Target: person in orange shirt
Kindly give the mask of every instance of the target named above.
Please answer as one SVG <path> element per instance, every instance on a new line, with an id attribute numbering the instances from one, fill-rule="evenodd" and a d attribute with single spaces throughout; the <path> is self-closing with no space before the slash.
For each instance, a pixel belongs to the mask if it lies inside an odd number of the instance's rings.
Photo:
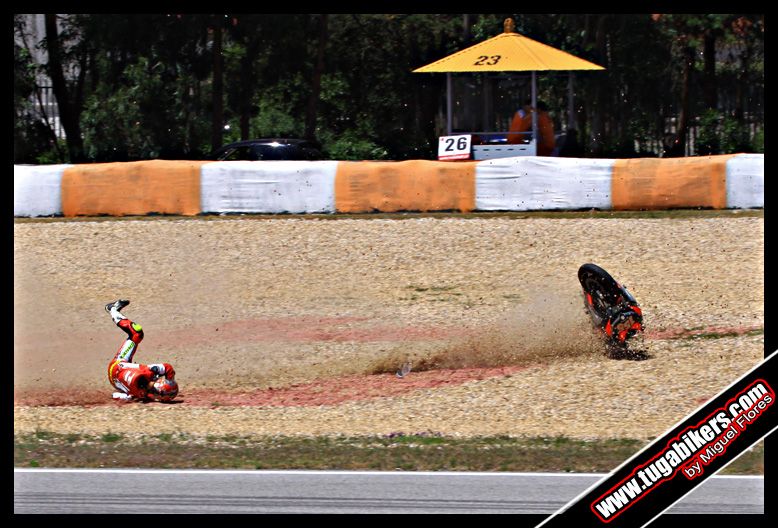
<path id="1" fill-rule="evenodd" d="M 555 139 L 553 123 L 549 115 L 547 106 L 539 100 L 537 104 L 538 110 L 538 124 L 539 140 L 537 144 L 537 156 L 551 156 L 555 146 Z M 507 142 L 511 144 L 528 143 L 531 138 L 532 124 L 532 109 L 530 104 L 526 104 L 515 113 L 512 120 L 507 138 Z M 519 132 L 531 132 L 528 134 L 522 134 Z"/>

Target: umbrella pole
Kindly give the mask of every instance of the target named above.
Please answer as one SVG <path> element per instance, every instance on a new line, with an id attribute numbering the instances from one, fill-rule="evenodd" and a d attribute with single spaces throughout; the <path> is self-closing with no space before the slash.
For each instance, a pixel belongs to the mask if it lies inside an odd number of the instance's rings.
<path id="1" fill-rule="evenodd" d="M 452 135 L 452 84 L 451 73 L 447 73 L 447 134 L 448 136 Z"/>
<path id="2" fill-rule="evenodd" d="M 574 99 L 574 92 L 573 88 L 574 80 L 574 76 L 573 71 L 569 72 L 568 85 L 568 130 L 575 128 Z"/>
<path id="3" fill-rule="evenodd" d="M 535 155 L 537 155 L 538 142 L 538 138 L 537 134 L 538 130 L 537 103 L 536 74 L 536 71 L 531 71 L 531 95 L 532 117 L 532 142 L 534 143 L 535 151 Z"/>

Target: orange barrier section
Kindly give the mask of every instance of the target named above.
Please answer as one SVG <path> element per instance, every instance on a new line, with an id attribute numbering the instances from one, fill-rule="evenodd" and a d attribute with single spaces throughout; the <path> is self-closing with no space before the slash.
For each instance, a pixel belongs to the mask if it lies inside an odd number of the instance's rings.
<path id="1" fill-rule="evenodd" d="M 682 158 L 656 158 L 620 159 L 616 160 L 613 168 L 611 189 L 612 199 L 613 210 L 662 209 L 696 207 L 727 208 L 726 175 L 726 162 L 735 155 L 718 155 L 714 156 Z"/>
<path id="2" fill-rule="evenodd" d="M 195 215 L 200 213 L 200 166 L 208 161 L 182 161 L 150 160 L 146 161 L 75 165 L 64 170 L 62 180 L 62 210 L 64 216 L 95 215 L 143 215 L 151 213 L 166 214 Z"/>
<path id="3" fill-rule="evenodd" d="M 435 211 L 456 210 L 465 212 L 475 210 L 475 168 L 478 162 L 447 162 L 423 160 L 409 160 L 400 162 L 375 162 L 371 161 L 349 162 L 342 161 L 338 163 L 335 182 L 335 208 L 338 213 L 417 211 Z"/>

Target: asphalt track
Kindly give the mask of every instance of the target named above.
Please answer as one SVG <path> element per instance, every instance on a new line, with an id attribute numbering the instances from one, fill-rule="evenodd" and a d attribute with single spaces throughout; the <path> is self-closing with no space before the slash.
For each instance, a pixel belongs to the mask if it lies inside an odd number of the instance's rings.
<path id="1" fill-rule="evenodd" d="M 14 469 L 14 513 L 78 514 L 169 513 L 202 513 L 407 514 L 472 514 L 476 513 L 549 514 L 556 511 L 604 476 L 599 474 L 432 472 L 304 471 L 156 470 L 109 469 Z M 764 514 L 764 478 L 760 476 L 713 476 L 673 506 L 669 513 L 715 514 Z"/>

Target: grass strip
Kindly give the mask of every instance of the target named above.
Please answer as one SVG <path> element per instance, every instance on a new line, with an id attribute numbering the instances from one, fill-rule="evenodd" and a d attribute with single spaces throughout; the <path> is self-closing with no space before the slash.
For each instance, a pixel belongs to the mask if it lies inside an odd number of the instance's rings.
<path id="1" fill-rule="evenodd" d="M 28 218 L 24 217 L 14 218 L 14 223 L 72 221 L 110 221 L 147 220 L 151 221 L 163 219 L 172 220 L 209 220 L 216 221 L 226 219 L 267 219 L 290 218 L 327 220 L 358 219 L 368 220 L 375 219 L 393 219 L 398 220 L 420 218 L 459 218 L 463 219 L 496 218 L 530 219 L 535 218 L 577 219 L 582 218 L 611 219 L 682 219 L 715 218 L 764 217 L 764 209 L 697 209 L 643 210 L 623 211 L 587 209 L 583 210 L 503 211 L 494 211 L 461 213 L 456 211 L 430 212 L 364 213 L 344 214 L 340 213 L 324 214 L 292 214 L 284 213 L 276 214 L 232 213 L 228 214 L 187 216 L 154 214 L 139 216 L 123 216 L 119 217 L 107 216 L 72 217 L 53 216 Z"/>
<path id="2" fill-rule="evenodd" d="M 542 438 L 487 437 L 460 438 L 446 437 L 434 433 L 398 434 L 364 437 L 257 437 L 219 436 L 195 437 L 182 433 L 130 438 L 112 433 L 95 436 L 73 434 L 65 435 L 39 431 L 34 433 L 14 435 L 14 467 L 21 467 L 215 469 L 396 470 L 421 471 L 572 472 L 609 472 L 644 447 L 645 441 L 628 439 L 583 441 L 564 437 Z M 764 474 L 764 446 L 761 442 L 724 469 L 723 474 Z"/>

